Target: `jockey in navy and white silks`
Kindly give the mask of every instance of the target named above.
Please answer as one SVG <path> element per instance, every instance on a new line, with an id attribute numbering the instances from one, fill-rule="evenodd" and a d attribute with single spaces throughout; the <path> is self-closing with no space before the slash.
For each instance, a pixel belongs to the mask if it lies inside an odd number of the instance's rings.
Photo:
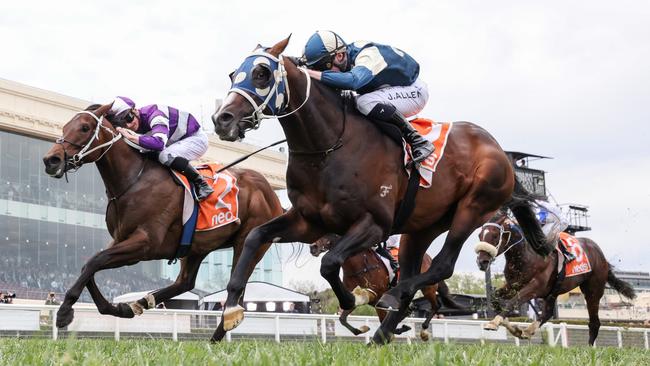
<path id="1" fill-rule="evenodd" d="M 419 64 L 410 56 L 402 50 L 390 46 L 369 42 L 355 42 L 347 45 L 336 33 L 329 31 L 318 31 L 311 36 L 305 46 L 302 62 L 308 67 L 310 76 L 334 88 L 355 91 L 359 93 L 356 100 L 358 110 L 372 119 L 376 119 L 392 123 L 399 128 L 406 142 L 411 146 L 413 160 L 418 163 L 424 160 L 435 151 L 433 145 L 420 136 L 405 118 L 417 115 L 424 107 L 429 97 L 427 85 L 419 79 Z"/>
<path id="2" fill-rule="evenodd" d="M 117 130 L 129 140 L 146 149 L 158 152 L 158 160 L 163 164 L 185 175 L 194 184 L 198 200 L 203 200 L 213 192 L 212 188 L 189 162 L 203 156 L 208 149 L 208 139 L 200 124 L 192 114 L 174 108 L 161 105 L 148 105 L 137 109 L 134 102 L 129 98 L 118 96 L 114 100 L 108 115 L 109 120 L 118 125 Z"/>
<path id="3" fill-rule="evenodd" d="M 560 237 L 560 233 L 568 229 L 569 223 L 567 219 L 560 209 L 560 208 L 547 202 L 540 200 L 536 200 L 537 209 L 536 214 L 538 220 L 546 237 L 546 241 L 554 246 L 558 246 L 568 260 L 569 261 L 575 260 L 575 256 L 571 253 L 567 251 L 564 245 L 558 245 Z"/>

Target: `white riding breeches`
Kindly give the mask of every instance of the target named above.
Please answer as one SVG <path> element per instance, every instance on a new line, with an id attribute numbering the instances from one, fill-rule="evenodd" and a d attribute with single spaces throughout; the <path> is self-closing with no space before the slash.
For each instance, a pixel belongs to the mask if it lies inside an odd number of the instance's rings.
<path id="1" fill-rule="evenodd" d="M 203 156 L 207 152 L 209 144 L 207 134 L 200 128 L 196 133 L 183 139 L 171 144 L 158 154 L 158 158 L 161 163 L 165 164 L 176 157 L 182 157 L 190 161 L 196 160 Z"/>
<path id="2" fill-rule="evenodd" d="M 365 94 L 360 95 L 356 98 L 357 108 L 362 114 L 366 115 L 379 103 L 391 104 L 403 115 L 408 118 L 417 115 L 425 106 L 429 98 L 428 87 L 426 83 L 418 78 L 414 83 L 408 86 L 387 86 Z"/>

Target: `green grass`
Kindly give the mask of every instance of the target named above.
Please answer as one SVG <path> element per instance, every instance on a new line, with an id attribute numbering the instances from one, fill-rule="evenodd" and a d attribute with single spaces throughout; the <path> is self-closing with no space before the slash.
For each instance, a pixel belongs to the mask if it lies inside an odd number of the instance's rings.
<path id="1" fill-rule="evenodd" d="M 330 343 L 323 345 L 316 342 L 288 342 L 280 344 L 258 341 L 239 341 L 214 345 L 204 341 L 178 342 L 163 340 L 130 339 L 117 342 L 110 340 L 62 340 L 58 341 L 15 339 L 0 339 L 0 364 L 7 365 L 202 365 L 210 364 L 221 365 L 445 365 L 568 365 L 575 366 L 598 365 L 650 365 L 650 352 L 640 349 L 630 349 L 574 347 L 565 349 L 542 346 L 523 346 L 519 348 L 511 345 L 466 345 L 433 343 L 425 344 L 394 344 L 384 347 L 368 347 L 360 343 Z"/>

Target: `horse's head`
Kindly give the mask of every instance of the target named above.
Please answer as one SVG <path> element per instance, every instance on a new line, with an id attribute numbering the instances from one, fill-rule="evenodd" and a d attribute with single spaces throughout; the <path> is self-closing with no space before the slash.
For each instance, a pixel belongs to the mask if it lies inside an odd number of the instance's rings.
<path id="1" fill-rule="evenodd" d="M 476 244 L 475 251 L 477 254 L 477 265 L 481 271 L 486 271 L 491 262 L 505 250 L 511 238 L 511 230 L 510 232 L 511 223 L 506 212 L 500 209 L 495 216 L 482 226 L 479 236 L 479 243 Z"/>
<path id="2" fill-rule="evenodd" d="M 286 73 L 282 59 L 280 55 L 285 49 L 289 41 L 290 36 L 270 48 L 259 46 L 244 60 L 237 70 L 230 74 L 231 88 L 221 106 L 212 117 L 215 127 L 215 131 L 222 140 L 233 141 L 244 137 L 247 130 L 259 128 L 260 120 L 277 116 L 282 113 L 287 106 L 289 97 Z"/>
<path id="3" fill-rule="evenodd" d="M 318 239 L 315 243 L 310 244 L 310 253 L 317 258 L 320 254 L 330 250 L 332 246 L 336 244 L 340 240 L 340 236 L 336 234 L 328 234 Z"/>
<path id="4" fill-rule="evenodd" d="M 64 125 L 62 136 L 57 139 L 54 145 L 43 157 L 46 173 L 56 178 L 61 178 L 67 171 L 76 169 L 86 163 L 98 161 L 111 145 L 122 137 L 114 130 L 112 125 L 105 118 L 105 114 L 111 109 L 111 104 L 95 107 L 96 105 L 90 107 L 86 110 L 77 113 L 69 122 Z"/>

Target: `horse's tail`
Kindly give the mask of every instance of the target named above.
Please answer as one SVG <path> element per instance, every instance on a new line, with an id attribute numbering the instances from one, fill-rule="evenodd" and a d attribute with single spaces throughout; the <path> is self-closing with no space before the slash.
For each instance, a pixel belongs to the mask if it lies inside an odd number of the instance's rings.
<path id="1" fill-rule="evenodd" d="M 607 283 L 614 289 L 619 293 L 625 297 L 631 300 L 637 297 L 635 291 L 629 283 L 623 281 L 616 277 L 613 271 L 613 266 L 608 262 L 609 267 L 608 274 Z"/>
<path id="2" fill-rule="evenodd" d="M 464 309 L 464 307 L 456 302 L 452 297 L 448 287 L 444 281 L 440 281 L 438 284 L 438 297 L 443 305 L 448 308 L 453 309 Z"/>
<path id="3" fill-rule="evenodd" d="M 511 210 L 523 232 L 524 236 L 526 240 L 538 254 L 545 256 L 551 253 L 554 249 L 553 243 L 547 243 L 545 234 L 544 234 L 532 208 L 535 197 L 527 191 L 515 174 L 515 184 L 513 193 L 511 199 L 504 205 Z"/>

